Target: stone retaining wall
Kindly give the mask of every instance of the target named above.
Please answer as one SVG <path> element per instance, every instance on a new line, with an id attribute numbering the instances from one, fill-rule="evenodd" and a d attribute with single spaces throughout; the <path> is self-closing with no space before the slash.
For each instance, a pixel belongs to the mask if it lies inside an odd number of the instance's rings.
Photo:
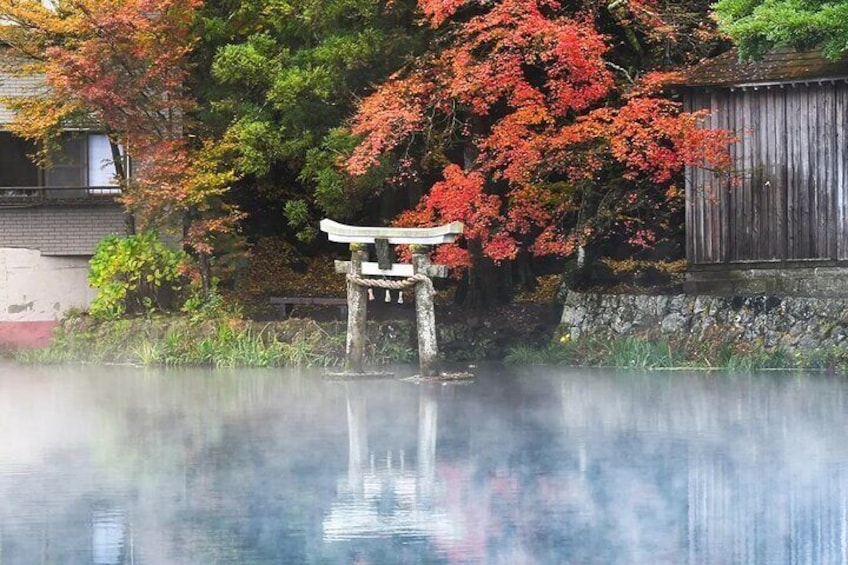
<path id="1" fill-rule="evenodd" d="M 755 345 L 771 348 L 779 347 L 791 352 L 848 345 L 848 299 L 835 298 L 831 299 L 769 296 L 731 297 L 680 294 L 676 295 L 590 294 L 567 292 L 559 333 L 568 334 L 574 339 L 584 336 L 607 338 L 633 336 L 674 341 L 685 339 L 720 339 L 726 341 L 746 340 Z"/>

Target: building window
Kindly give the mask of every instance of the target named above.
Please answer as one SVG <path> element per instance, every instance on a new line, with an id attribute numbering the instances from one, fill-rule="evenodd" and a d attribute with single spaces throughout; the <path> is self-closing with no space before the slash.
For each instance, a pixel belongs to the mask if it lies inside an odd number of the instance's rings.
<path id="1" fill-rule="evenodd" d="M 51 156 L 51 167 L 42 170 L 33 164 L 31 156 L 36 150 L 32 143 L 14 136 L 8 132 L 0 132 L 0 187 L 7 195 L 32 193 L 35 188 L 53 188 L 47 193 L 51 197 L 77 197 L 89 194 L 111 194 L 119 192 L 111 145 L 107 137 L 102 134 L 88 133 L 68 134 L 60 140 L 58 147 Z"/>
<path id="2" fill-rule="evenodd" d="M 51 161 L 50 166 L 45 172 L 45 186 L 53 188 L 75 188 L 88 186 L 87 180 L 86 145 L 85 140 L 87 136 L 75 136 L 62 139 L 58 148 L 52 152 L 50 157 Z"/>
<path id="3" fill-rule="evenodd" d="M 39 187 L 39 170 L 32 162 L 29 156 L 36 152 L 33 144 L 23 139 L 14 136 L 7 132 L 0 132 L 0 187 L 4 188 L 19 187 Z"/>
<path id="4" fill-rule="evenodd" d="M 96 192 L 112 192 L 108 187 L 116 187 L 118 183 L 113 158 L 111 145 L 107 137 L 101 134 L 82 134 L 67 137 L 62 140 L 59 148 L 52 157 L 52 166 L 45 171 L 45 185 L 49 187 L 95 187 L 100 189 Z"/>
<path id="5" fill-rule="evenodd" d="M 88 171 L 87 186 L 94 187 L 108 187 L 117 185 L 116 170 L 114 162 L 111 144 L 105 135 L 89 134 L 87 137 L 87 163 Z"/>

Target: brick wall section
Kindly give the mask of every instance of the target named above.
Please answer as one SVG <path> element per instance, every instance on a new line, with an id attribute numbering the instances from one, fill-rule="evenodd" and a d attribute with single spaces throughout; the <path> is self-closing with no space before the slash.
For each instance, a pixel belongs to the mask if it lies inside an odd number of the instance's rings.
<path id="1" fill-rule="evenodd" d="M 44 81 L 43 77 L 22 77 L 11 75 L 7 73 L 0 72 L 0 97 L 10 97 L 19 96 L 25 93 L 30 94 L 36 92 L 40 89 L 44 88 Z M 0 104 L 0 130 L 3 125 L 13 121 L 14 113 Z"/>
<path id="2" fill-rule="evenodd" d="M 96 243 L 107 234 L 125 234 L 125 228 L 123 210 L 118 204 L 105 204 L 101 205 L 88 205 L 47 206 L 28 208 L 0 208 L 0 247 L 37 249 L 45 256 L 80 255 L 92 256 Z"/>

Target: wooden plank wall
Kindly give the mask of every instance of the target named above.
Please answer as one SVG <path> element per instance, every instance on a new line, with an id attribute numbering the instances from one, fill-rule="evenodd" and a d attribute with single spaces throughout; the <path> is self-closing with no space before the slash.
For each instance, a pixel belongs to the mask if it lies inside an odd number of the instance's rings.
<path id="1" fill-rule="evenodd" d="M 699 264 L 848 259 L 848 227 L 844 224 L 848 213 L 848 193 L 846 135 L 848 131 L 848 86 L 844 83 L 689 91 L 683 100 L 687 110 L 709 109 L 712 115 L 705 126 L 731 129 L 740 140 L 731 149 L 735 169 L 729 179 L 700 168 L 687 168 L 686 181 L 687 256 L 692 264 Z"/>

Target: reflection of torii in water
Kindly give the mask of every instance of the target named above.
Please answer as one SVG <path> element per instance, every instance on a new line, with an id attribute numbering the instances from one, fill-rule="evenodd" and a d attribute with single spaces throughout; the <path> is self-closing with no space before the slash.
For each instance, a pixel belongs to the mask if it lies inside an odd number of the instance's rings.
<path id="1" fill-rule="evenodd" d="M 459 537 L 462 529 L 446 511 L 437 507 L 435 496 L 437 488 L 435 459 L 438 413 L 438 405 L 435 386 L 425 385 L 420 386 L 416 469 L 410 469 L 404 453 L 400 450 L 397 465 L 393 459 L 392 452 L 388 452 L 384 464 L 376 465 L 374 454 L 369 450 L 367 428 L 367 403 L 361 387 L 351 383 L 346 389 L 349 442 L 348 471 L 346 478 L 339 482 L 338 499 L 323 520 L 324 541 L 339 541 L 359 537 L 375 537 L 391 535 L 436 536 L 443 538 Z"/>
<path id="2" fill-rule="evenodd" d="M 114 509 L 102 509 L 94 509 L 91 515 L 92 565 L 116 565 L 135 562 L 134 547 L 132 540 L 132 532 L 126 516 L 123 511 Z M 129 544 L 127 539 L 129 534 Z"/>

